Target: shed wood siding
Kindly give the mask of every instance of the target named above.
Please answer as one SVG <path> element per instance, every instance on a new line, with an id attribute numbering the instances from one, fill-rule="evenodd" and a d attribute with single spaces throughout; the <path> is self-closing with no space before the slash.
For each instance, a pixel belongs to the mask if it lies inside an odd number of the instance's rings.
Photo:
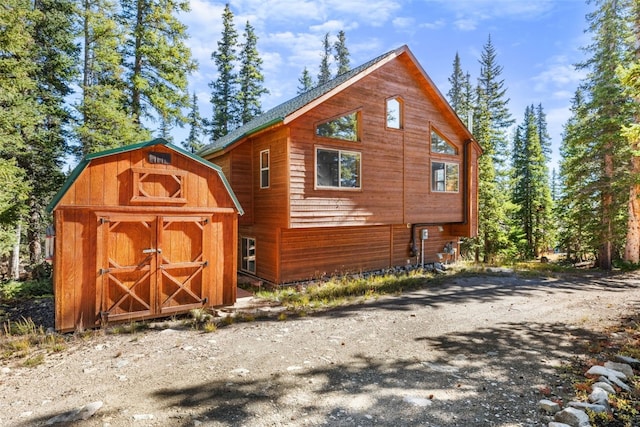
<path id="1" fill-rule="evenodd" d="M 186 310 L 191 306 L 234 304 L 236 298 L 237 268 L 237 221 L 239 206 L 216 170 L 159 142 L 152 141 L 141 148 L 117 150 L 113 153 L 95 157 L 85 163 L 70 184 L 63 189 L 53 209 L 56 232 L 54 263 L 55 323 L 57 330 L 65 331 L 99 326 L 106 301 L 113 310 L 107 314 L 114 320 L 132 320 L 165 315 Z M 150 152 L 171 155 L 171 164 L 155 164 L 148 161 Z M 131 312 L 119 308 L 117 302 L 127 297 L 127 286 L 141 298 L 131 297 Z M 148 271 L 152 278 L 138 284 L 131 277 L 133 270 Z M 148 289 L 150 282 L 158 285 Z"/>

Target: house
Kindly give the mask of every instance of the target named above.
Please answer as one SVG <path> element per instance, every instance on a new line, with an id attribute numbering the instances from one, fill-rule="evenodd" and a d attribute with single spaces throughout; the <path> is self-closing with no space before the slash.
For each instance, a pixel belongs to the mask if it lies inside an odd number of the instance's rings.
<path id="1" fill-rule="evenodd" d="M 456 256 L 460 237 L 476 236 L 477 228 L 478 159 L 482 150 L 408 48 L 403 45 L 274 108 L 201 150 L 198 154 L 222 168 L 245 211 L 238 224 L 239 270 L 272 283 L 280 284 L 349 272 L 367 271 L 423 262 L 433 262 Z"/>
<path id="2" fill-rule="evenodd" d="M 194 308 L 233 304 L 236 299 L 237 271 L 237 238 L 238 216 L 243 210 L 219 167 L 160 139 L 122 147 L 85 156 L 47 208 L 54 213 L 55 236 L 53 261 L 54 271 L 55 329 L 61 331 L 91 328 L 109 322 L 139 320 L 185 312 Z"/>

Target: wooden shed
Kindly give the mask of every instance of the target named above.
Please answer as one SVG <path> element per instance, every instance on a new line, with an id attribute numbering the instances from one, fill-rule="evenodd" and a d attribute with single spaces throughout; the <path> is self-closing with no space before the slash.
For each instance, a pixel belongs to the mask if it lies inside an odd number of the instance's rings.
<path id="1" fill-rule="evenodd" d="M 237 238 L 238 216 L 243 210 L 219 167 L 161 139 L 122 147 L 86 156 L 70 175 L 65 184 L 49 205 L 49 211 L 53 211 L 55 232 L 54 270 L 55 330 L 64 331 L 100 326 L 106 322 L 137 320 L 170 315 L 199 307 L 230 305 L 235 302 L 237 279 Z"/>

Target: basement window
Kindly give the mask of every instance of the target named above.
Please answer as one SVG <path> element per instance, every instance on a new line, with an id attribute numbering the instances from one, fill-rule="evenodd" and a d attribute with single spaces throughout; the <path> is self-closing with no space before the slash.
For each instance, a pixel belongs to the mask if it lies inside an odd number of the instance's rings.
<path id="1" fill-rule="evenodd" d="M 254 238 L 242 237 L 241 248 L 241 270 L 249 273 L 256 274 L 256 242 Z"/>

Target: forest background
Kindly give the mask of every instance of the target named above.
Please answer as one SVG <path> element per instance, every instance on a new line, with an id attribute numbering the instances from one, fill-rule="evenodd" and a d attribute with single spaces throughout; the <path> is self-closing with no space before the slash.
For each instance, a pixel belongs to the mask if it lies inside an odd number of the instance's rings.
<path id="1" fill-rule="evenodd" d="M 283 91 L 283 87 L 266 87 L 263 71 L 265 60 L 258 50 L 258 34 L 250 21 L 236 22 L 232 5 L 225 5 L 219 18 L 222 24 L 219 38 L 211 43 L 210 59 L 215 69 L 208 84 L 208 111 L 201 111 L 202 101 L 188 86 L 200 68 L 188 43 L 190 35 L 184 20 L 191 4 L 184 0 L 6 0 L 0 8 L 0 171 L 0 255 L 11 264 L 14 277 L 21 257 L 33 269 L 44 261 L 43 244 L 50 217 L 45 208 L 64 180 L 71 163 L 86 154 L 161 136 L 194 152 L 263 112 L 262 102 L 271 90 Z M 585 17 L 584 60 L 573 67 L 583 76 L 573 95 L 569 118 L 563 126 L 558 159 L 551 164 L 552 143 L 544 104 L 535 99 L 519 100 L 525 111 L 511 112 L 509 86 L 489 27 L 470 74 L 455 48 L 451 47 L 451 75 L 440 89 L 485 150 L 480 160 L 479 237 L 464 242 L 466 256 L 479 262 L 499 262 L 535 258 L 550 250 L 564 251 L 574 261 L 592 259 L 603 269 L 640 263 L 640 21 L 639 0 L 595 0 L 587 3 L 589 12 Z M 351 56 L 346 29 L 337 29 L 318 38 L 319 62 L 303 66 L 297 80 L 288 85 L 289 98 L 320 84 L 351 68 Z"/>

